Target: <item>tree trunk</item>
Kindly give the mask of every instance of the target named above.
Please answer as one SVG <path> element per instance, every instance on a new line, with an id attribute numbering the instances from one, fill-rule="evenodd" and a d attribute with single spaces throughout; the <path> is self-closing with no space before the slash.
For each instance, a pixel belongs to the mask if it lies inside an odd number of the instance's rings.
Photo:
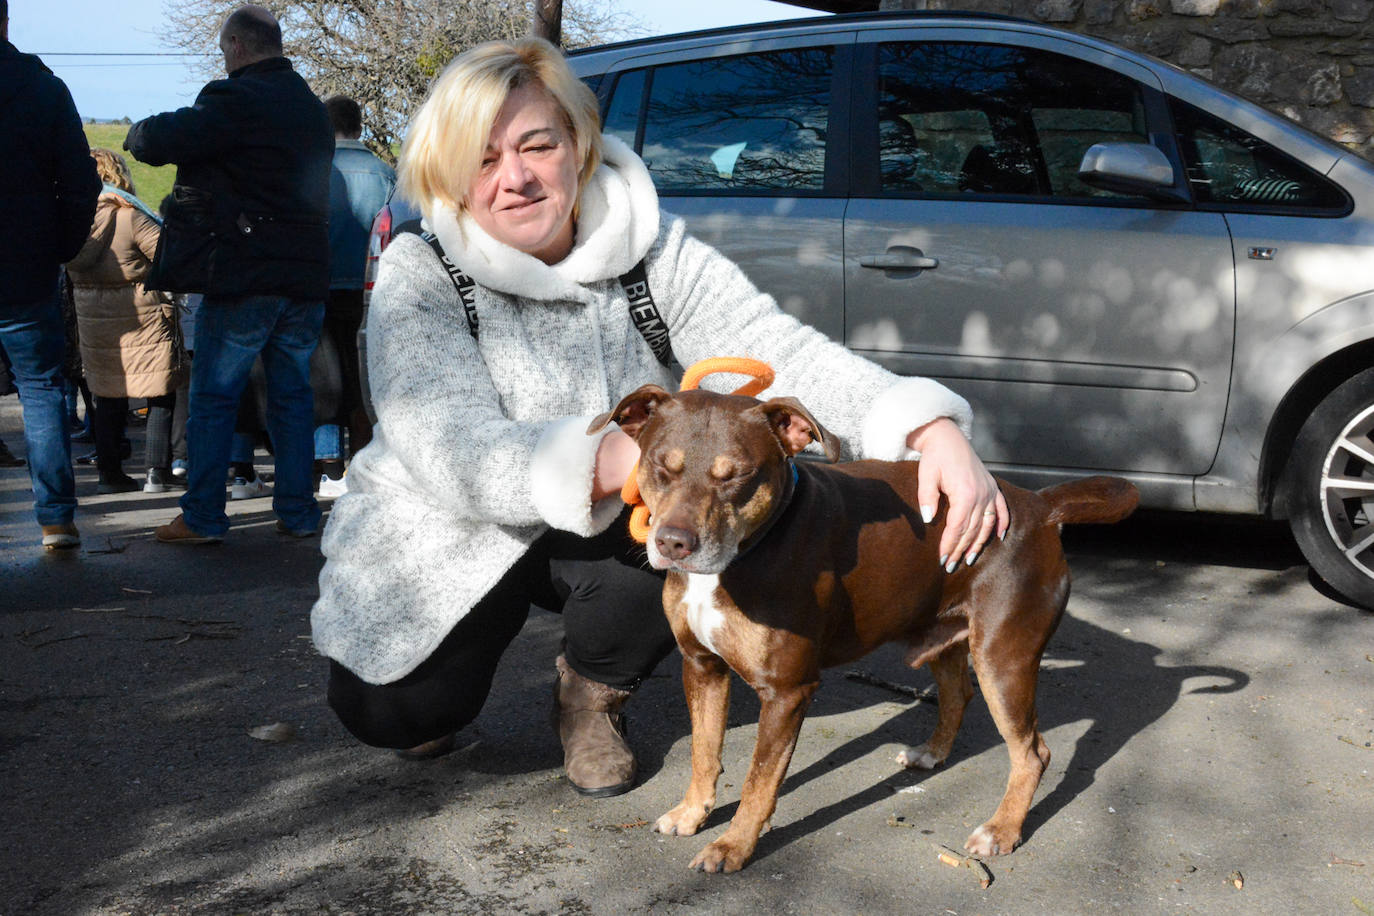
<path id="1" fill-rule="evenodd" d="M 535 36 L 544 38 L 556 46 L 561 46 L 562 0 L 536 0 L 531 33 Z"/>

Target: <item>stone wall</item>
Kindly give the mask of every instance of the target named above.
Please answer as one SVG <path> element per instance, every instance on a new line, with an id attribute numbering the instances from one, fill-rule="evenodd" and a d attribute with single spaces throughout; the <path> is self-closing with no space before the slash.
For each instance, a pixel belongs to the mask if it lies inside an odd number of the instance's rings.
<path id="1" fill-rule="evenodd" d="M 1374 0 L 882 0 L 881 9 L 971 10 L 1007 14 L 1095 36 L 1162 58 L 1299 122 L 1374 160 Z"/>

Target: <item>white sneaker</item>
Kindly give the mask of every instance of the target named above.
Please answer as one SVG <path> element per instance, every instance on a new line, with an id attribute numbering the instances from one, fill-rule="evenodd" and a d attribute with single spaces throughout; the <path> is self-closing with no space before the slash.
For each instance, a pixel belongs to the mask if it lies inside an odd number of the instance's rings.
<path id="1" fill-rule="evenodd" d="M 234 500 L 257 498 L 270 495 L 272 489 L 259 477 L 255 477 L 251 482 L 242 477 L 235 477 L 230 488 L 230 497 Z"/>
<path id="2" fill-rule="evenodd" d="M 336 480 L 331 478 L 327 475 L 322 475 L 319 483 L 318 492 L 318 496 L 322 498 L 336 498 L 343 495 L 348 491 L 348 487 L 345 476 Z"/>

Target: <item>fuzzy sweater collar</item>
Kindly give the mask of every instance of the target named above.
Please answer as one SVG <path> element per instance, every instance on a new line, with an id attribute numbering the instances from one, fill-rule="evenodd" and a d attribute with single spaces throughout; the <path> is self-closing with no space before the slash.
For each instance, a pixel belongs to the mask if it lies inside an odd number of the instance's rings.
<path id="1" fill-rule="evenodd" d="M 659 211 L 657 195 L 645 164 L 623 142 L 612 136 L 603 136 L 604 160 L 582 192 L 574 248 L 564 260 L 552 266 L 492 238 L 467 214 L 458 217 L 452 209 L 433 201 L 428 222 L 451 260 L 480 285 L 499 292 L 530 299 L 587 301 L 590 293 L 583 287 L 622 275 L 645 257 L 659 232 Z"/>

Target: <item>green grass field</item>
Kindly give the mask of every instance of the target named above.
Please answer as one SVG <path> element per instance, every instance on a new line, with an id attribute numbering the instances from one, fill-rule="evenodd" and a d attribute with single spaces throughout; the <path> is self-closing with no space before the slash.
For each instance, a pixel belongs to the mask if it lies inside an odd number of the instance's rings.
<path id="1" fill-rule="evenodd" d="M 166 194 L 170 193 L 175 174 L 175 166 L 152 167 L 139 162 L 122 149 L 130 125 L 118 123 L 85 123 L 84 128 L 88 143 L 92 148 L 101 147 L 120 153 L 128 161 L 137 195 L 155 211 Z"/>

